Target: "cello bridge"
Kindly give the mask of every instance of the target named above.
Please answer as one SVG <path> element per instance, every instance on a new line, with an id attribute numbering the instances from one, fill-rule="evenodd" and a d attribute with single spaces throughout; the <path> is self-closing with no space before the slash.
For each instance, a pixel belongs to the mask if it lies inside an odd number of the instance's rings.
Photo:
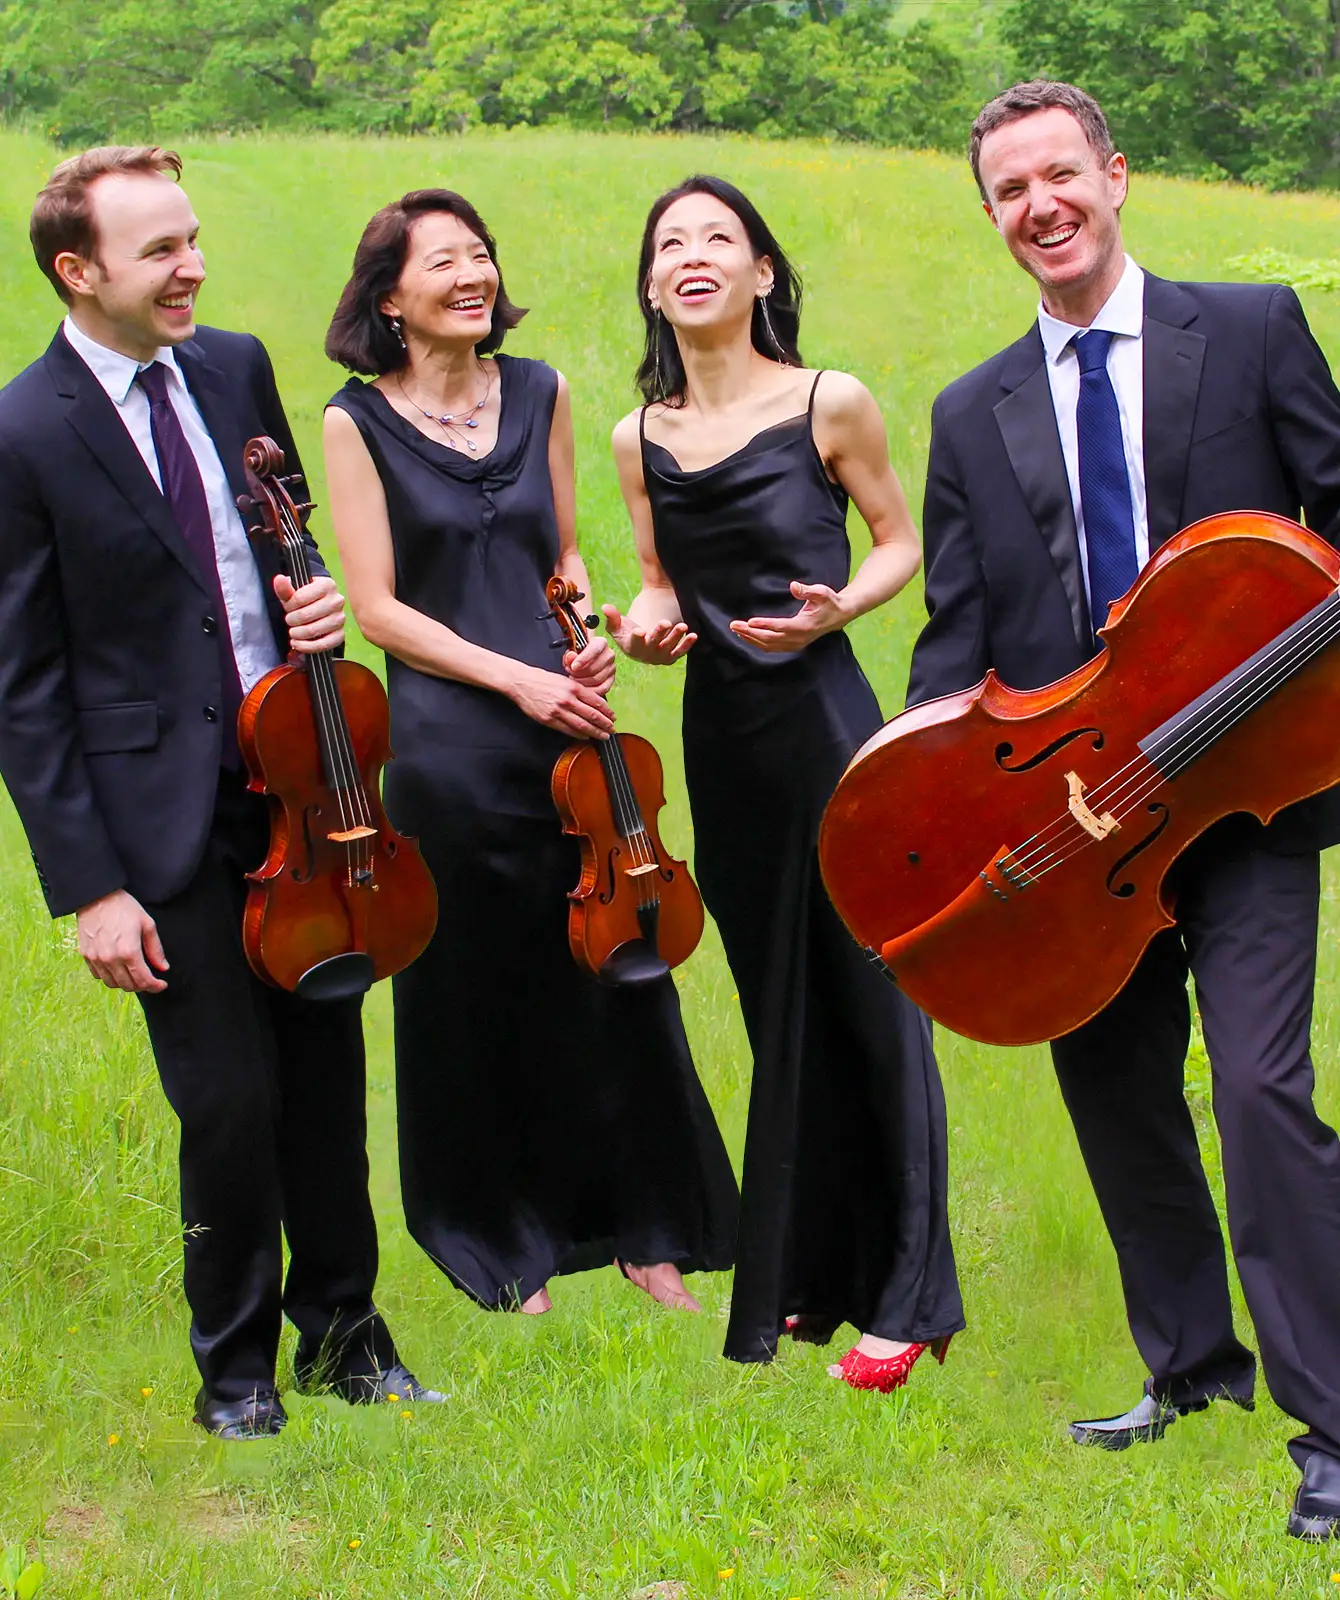
<path id="1" fill-rule="evenodd" d="M 1068 809 L 1080 826 L 1095 839 L 1100 841 L 1120 828 L 1120 823 L 1107 811 L 1099 815 L 1094 813 L 1084 800 L 1085 784 L 1076 772 L 1070 771 L 1065 774 L 1069 792 Z"/>

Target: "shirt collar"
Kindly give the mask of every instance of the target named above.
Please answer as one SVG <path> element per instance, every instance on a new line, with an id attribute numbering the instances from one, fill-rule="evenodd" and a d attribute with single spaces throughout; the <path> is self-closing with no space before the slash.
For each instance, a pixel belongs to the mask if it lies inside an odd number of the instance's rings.
<path id="1" fill-rule="evenodd" d="M 1144 312 L 1143 294 L 1144 276 L 1142 269 L 1127 254 L 1123 274 L 1108 299 L 1092 321 L 1091 327 L 1138 339 L 1142 335 Z M 1054 365 L 1058 362 L 1081 328 L 1051 316 L 1040 304 L 1038 314 L 1038 323 L 1047 359 Z"/>
<path id="2" fill-rule="evenodd" d="M 62 324 L 66 340 L 87 366 L 117 407 L 124 406 L 140 368 L 153 363 L 141 363 L 94 340 L 78 328 L 68 314 Z M 160 362 L 180 381 L 180 371 L 171 347 L 159 347 L 153 360 Z"/>

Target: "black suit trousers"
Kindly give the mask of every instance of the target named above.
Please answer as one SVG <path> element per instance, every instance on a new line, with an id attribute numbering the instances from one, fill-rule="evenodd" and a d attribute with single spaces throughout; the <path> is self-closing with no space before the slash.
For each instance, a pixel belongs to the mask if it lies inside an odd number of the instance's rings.
<path id="1" fill-rule="evenodd" d="M 378 1243 L 367 1188 L 365 1065 L 359 1001 L 313 1004 L 261 983 L 250 970 L 240 941 L 247 871 L 262 861 L 268 838 L 266 802 L 245 790 L 240 776 L 223 771 L 207 847 L 198 871 L 183 891 L 165 902 L 148 904 L 170 964 L 166 991 L 141 997 L 161 1081 L 181 1124 L 180 1177 L 185 1243 L 185 1291 L 192 1313 L 191 1344 L 208 1392 L 231 1401 L 272 1390 L 283 1313 L 299 1330 L 299 1377 L 318 1367 L 329 1376 L 360 1375 L 390 1366 L 396 1358 L 390 1336 L 373 1305 Z M 291 1250 L 287 1279 L 283 1278 L 282 1235 Z"/>
<path id="2" fill-rule="evenodd" d="M 1310 1037 L 1319 905 L 1319 855 L 1281 855 L 1261 847 L 1263 829 L 1252 819 L 1232 817 L 1189 849 L 1176 870 L 1177 926 L 1158 936 L 1121 994 L 1091 1022 L 1051 1045 L 1056 1070 L 1117 1256 L 1133 1338 L 1152 1375 L 1152 1393 L 1182 1405 L 1221 1392 L 1249 1395 L 1255 1363 L 1233 1332 L 1223 1241 L 1184 1093 L 1184 1065 L 1190 1032 L 1187 972 L 1193 976 L 1212 1075 L 1214 1112 L 1220 1136 L 1230 1238 L 1272 1397 L 1310 1430 L 1290 1446 L 1299 1464 L 1316 1448 L 1340 1457 L 1340 1143 L 1315 1112 Z"/>

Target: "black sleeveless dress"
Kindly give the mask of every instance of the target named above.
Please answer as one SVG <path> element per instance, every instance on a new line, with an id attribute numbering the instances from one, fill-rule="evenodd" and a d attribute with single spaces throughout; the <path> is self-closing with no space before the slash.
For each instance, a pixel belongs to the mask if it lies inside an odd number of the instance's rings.
<path id="1" fill-rule="evenodd" d="M 964 1326 L 948 1225 L 945 1109 L 927 1021 L 867 961 L 830 906 L 818 871 L 817 840 L 821 815 L 852 752 L 883 724 L 880 709 L 843 632 L 827 634 L 799 653 L 767 654 L 729 632 L 731 619 L 794 614 L 793 579 L 844 587 L 850 568 L 845 492 L 830 481 L 812 436 L 810 411 L 759 432 L 740 451 L 701 471 L 682 471 L 669 451 L 642 436 L 642 462 L 653 515 L 656 550 L 697 641 L 687 655 L 683 721 L 686 773 L 695 831 L 695 870 L 734 975 L 754 1058 L 732 1308 L 724 1354 L 739 1361 L 771 1359 L 787 1314 L 810 1313 L 892 1340 L 927 1341 Z"/>
<path id="2" fill-rule="evenodd" d="M 410 1233 L 454 1283 L 487 1308 L 515 1308 L 555 1275 L 610 1263 L 675 1262 L 684 1271 L 726 1269 L 732 1261 L 737 1195 L 729 1161 L 688 1049 L 672 979 L 641 990 L 604 987 L 577 967 L 566 943 L 567 894 L 579 877 L 579 845 L 562 833 L 549 788 L 553 764 L 570 739 L 531 720 L 501 693 L 426 674 L 387 657 L 393 760 L 387 770 L 385 804 L 396 826 L 418 838 L 441 897 L 438 930 L 423 956 L 393 981 L 401 1190 Z M 352 378 L 332 401 L 356 422 L 385 488 L 394 549 L 396 597 L 475 643 L 545 670 L 562 671 L 543 592 L 559 550 L 547 451 L 557 375 L 541 362 L 498 356 L 502 411 L 497 445 L 479 460 L 428 439 L 398 414 L 377 389 Z"/>

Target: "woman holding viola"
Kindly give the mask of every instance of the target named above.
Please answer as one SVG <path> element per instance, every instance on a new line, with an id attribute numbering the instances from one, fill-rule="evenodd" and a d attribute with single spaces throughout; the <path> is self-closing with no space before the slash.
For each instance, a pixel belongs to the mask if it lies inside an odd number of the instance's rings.
<path id="1" fill-rule="evenodd" d="M 826 1344 L 843 1321 L 860 1329 L 860 1340 L 830 1372 L 857 1388 L 892 1390 L 926 1348 L 942 1355 L 963 1319 L 947 1221 L 946 1113 L 927 1022 L 863 956 L 826 900 L 815 851 L 822 812 L 850 756 L 883 720 L 843 630 L 846 624 L 894 596 L 919 568 L 918 537 L 889 459 L 882 417 L 867 390 L 848 374 L 806 370 L 797 349 L 801 284 L 762 217 L 741 192 L 719 179 L 698 176 L 659 197 L 647 219 L 636 281 L 647 341 L 638 379 L 646 404 L 618 424 L 613 446 L 641 562 L 642 588 L 626 615 L 604 608 L 616 643 L 637 660 L 666 663 L 687 655 L 683 724 L 698 881 L 723 938 L 755 1056 L 727 1355 L 742 1362 L 772 1359 L 781 1334 Z M 873 548 L 852 577 L 846 528 L 849 497 L 869 528 Z"/>
<path id="2" fill-rule="evenodd" d="M 549 366 L 496 353 L 524 313 L 506 297 L 493 239 L 470 202 L 447 190 L 419 190 L 378 212 L 367 225 L 327 338 L 327 355 L 357 373 L 333 398 L 324 422 L 328 478 L 349 601 L 363 634 L 386 651 L 395 759 L 387 771 L 386 802 L 396 826 L 417 836 L 440 891 L 439 929 L 425 954 L 395 981 L 395 1038 L 402 1189 L 410 1232 L 453 1281 L 484 1307 L 547 1311 L 552 1277 L 617 1260 L 630 1280 L 665 1304 L 697 1309 L 681 1274 L 729 1267 L 735 1222 L 735 1181 L 687 1047 L 672 979 L 636 988 L 605 987 L 577 967 L 567 945 L 567 894 L 579 880 L 578 842 L 562 833 L 549 789 L 554 761 L 574 738 L 607 738 L 615 657 L 604 640 L 559 657 L 544 586 L 555 573 L 590 588 L 575 540 L 573 433 L 566 383 Z"/>

